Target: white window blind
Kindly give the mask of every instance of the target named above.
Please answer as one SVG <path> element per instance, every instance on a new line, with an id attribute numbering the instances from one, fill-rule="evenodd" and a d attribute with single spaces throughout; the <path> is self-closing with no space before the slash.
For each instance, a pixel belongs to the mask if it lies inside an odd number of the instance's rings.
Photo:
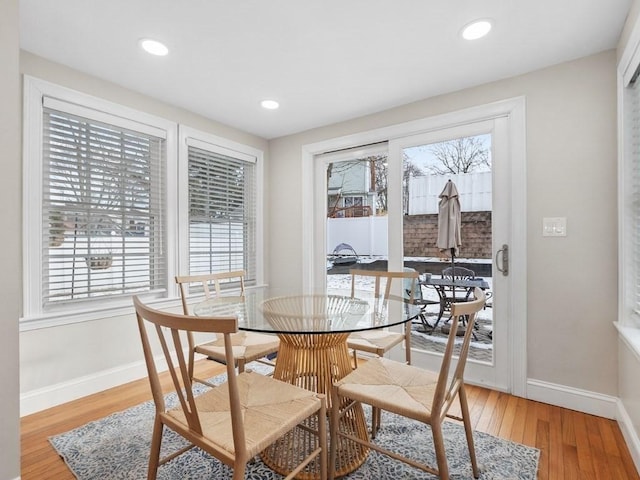
<path id="1" fill-rule="evenodd" d="M 245 282 L 249 285 L 256 282 L 256 169 L 255 158 L 225 149 L 206 148 L 206 143 L 189 139 L 188 149 L 189 217 L 189 270 L 191 274 L 213 273 L 237 270 L 246 270 Z"/>
<path id="2" fill-rule="evenodd" d="M 42 208 L 43 234 L 43 308 L 100 297 L 166 290 L 166 261 L 163 249 L 165 235 L 163 207 L 165 140 L 149 133 L 143 124 L 139 130 L 118 126 L 117 116 L 111 124 L 103 114 L 98 120 L 44 106 L 43 115 L 43 204 Z"/>
<path id="3" fill-rule="evenodd" d="M 632 252 L 633 266 L 629 271 L 633 277 L 630 282 L 633 286 L 632 301 L 636 315 L 640 315 L 640 86 L 636 74 L 626 90 L 626 132 L 628 149 L 630 157 L 628 167 L 631 174 L 631 186 L 630 190 L 631 198 L 630 210 L 631 221 L 630 230 L 631 236 L 624 241 L 631 240 L 630 248 Z"/>

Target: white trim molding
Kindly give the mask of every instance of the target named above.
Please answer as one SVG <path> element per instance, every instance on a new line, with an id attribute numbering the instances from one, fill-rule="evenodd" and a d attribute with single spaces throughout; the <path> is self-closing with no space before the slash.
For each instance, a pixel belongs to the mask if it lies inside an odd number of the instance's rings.
<path id="1" fill-rule="evenodd" d="M 144 361 L 140 361 L 80 377 L 20 394 L 20 417 L 24 416 L 93 394 L 136 380 L 146 377 L 147 373 Z"/>
<path id="2" fill-rule="evenodd" d="M 148 372 L 144 361 L 137 361 L 132 363 L 94 373 L 20 394 L 20 413 L 21 417 L 65 403 L 123 385 L 130 382 L 148 377 Z M 165 356 L 162 354 L 155 357 L 156 368 L 161 372 L 168 370 Z M 196 360 L 205 356 L 197 355 Z M 178 357 L 173 358 L 175 364 Z M 184 355 L 189 354 L 186 349 Z"/>
<path id="3" fill-rule="evenodd" d="M 633 425 L 633 423 L 622 401 L 618 398 L 617 405 L 617 413 L 616 418 L 627 446 L 634 462 L 636 468 L 640 473 L 640 439 Z"/>
<path id="4" fill-rule="evenodd" d="M 532 379 L 528 379 L 527 384 L 528 399 L 537 401 L 594 415 L 611 419 L 617 419 L 618 401 L 618 397 L 613 396 L 544 381 Z"/>

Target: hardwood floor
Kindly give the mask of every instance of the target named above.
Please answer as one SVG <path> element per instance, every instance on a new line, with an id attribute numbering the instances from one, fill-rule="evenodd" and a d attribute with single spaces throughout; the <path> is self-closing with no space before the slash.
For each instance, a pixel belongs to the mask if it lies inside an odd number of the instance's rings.
<path id="1" fill-rule="evenodd" d="M 536 447 L 541 450 L 538 478 L 542 480 L 550 479 L 601 480 L 640 480 L 619 428 L 615 421 L 520 398 L 499 392 L 477 387 L 468 387 L 470 408 L 474 429 L 517 442 Z M 61 433 L 150 399 L 150 392 L 147 380 L 143 379 L 24 417 L 21 421 L 21 480 L 40 480 L 44 479 L 73 480 L 74 477 L 48 441 L 48 437 Z M 224 367 L 211 361 L 200 361 L 197 366 L 199 374 L 207 378 L 223 372 Z"/>

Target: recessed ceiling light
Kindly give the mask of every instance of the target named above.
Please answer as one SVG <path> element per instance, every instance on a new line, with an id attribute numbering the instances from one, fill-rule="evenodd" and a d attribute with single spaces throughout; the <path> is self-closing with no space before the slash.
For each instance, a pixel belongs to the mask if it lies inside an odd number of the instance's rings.
<path id="1" fill-rule="evenodd" d="M 488 20 L 485 19 L 481 20 L 477 20 L 465 26 L 462 31 L 462 37 L 467 40 L 473 40 L 481 38 L 488 34 L 492 27 L 492 23 Z"/>
<path id="2" fill-rule="evenodd" d="M 261 102 L 261 106 L 266 109 L 272 110 L 277 109 L 279 108 L 279 104 L 277 101 L 273 100 L 264 100 Z"/>
<path id="3" fill-rule="evenodd" d="M 141 39 L 139 43 L 142 48 L 147 52 L 153 55 L 159 56 L 163 56 L 167 55 L 169 51 L 167 47 L 162 43 L 158 41 L 150 39 Z"/>

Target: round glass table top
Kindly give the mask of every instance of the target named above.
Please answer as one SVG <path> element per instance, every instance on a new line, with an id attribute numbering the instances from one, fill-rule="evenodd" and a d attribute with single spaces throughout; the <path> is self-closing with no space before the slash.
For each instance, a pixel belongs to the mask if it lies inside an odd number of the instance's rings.
<path id="1" fill-rule="evenodd" d="M 377 329 L 404 323 L 417 317 L 421 311 L 419 306 L 406 303 L 403 299 L 393 297 L 386 300 L 376 300 L 370 295 L 356 293 L 355 298 L 351 298 L 348 292 L 340 291 L 317 294 L 287 294 L 280 291 L 263 288 L 245 290 L 244 296 L 224 295 L 210 298 L 194 306 L 193 311 L 196 316 L 237 316 L 239 330 L 274 333 L 315 334 L 349 332 Z"/>

